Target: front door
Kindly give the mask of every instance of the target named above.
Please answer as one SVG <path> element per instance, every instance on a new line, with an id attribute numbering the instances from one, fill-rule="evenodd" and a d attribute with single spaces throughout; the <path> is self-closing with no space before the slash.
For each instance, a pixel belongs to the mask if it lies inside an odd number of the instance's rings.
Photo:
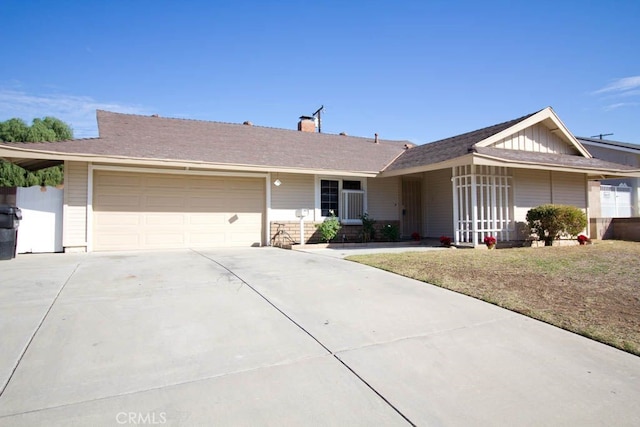
<path id="1" fill-rule="evenodd" d="M 422 216 L 421 185 L 421 179 L 404 178 L 402 182 L 402 200 L 403 204 L 402 217 L 402 234 L 404 238 L 408 238 L 415 232 L 422 235 L 421 220 Z"/>

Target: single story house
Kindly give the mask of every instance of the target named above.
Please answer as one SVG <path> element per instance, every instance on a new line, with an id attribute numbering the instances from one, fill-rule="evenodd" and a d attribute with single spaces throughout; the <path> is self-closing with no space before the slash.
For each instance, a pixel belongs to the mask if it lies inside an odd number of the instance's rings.
<path id="1" fill-rule="evenodd" d="M 417 146 L 409 142 L 316 133 L 312 119 L 302 116 L 297 131 L 256 126 L 136 115 L 97 111 L 99 138 L 39 143 L 0 143 L 0 157 L 32 170 L 64 162 L 65 174 L 63 221 L 63 245 L 66 251 L 93 251 L 224 246 L 269 246 L 276 231 L 283 226 L 295 240 L 300 239 L 300 217 L 303 213 L 304 242 L 318 238 L 315 226 L 333 211 L 342 221 L 345 238 L 354 240 L 364 212 L 381 224 L 397 226 L 405 238 L 415 232 L 424 237 L 451 236 L 457 244 L 477 245 L 489 234 L 501 241 L 523 239 L 521 228 L 528 210 L 543 203 L 573 204 L 589 214 L 588 181 L 594 179 L 640 177 L 640 168 L 595 158 L 569 131 L 550 107 L 533 114 L 439 141 Z"/>

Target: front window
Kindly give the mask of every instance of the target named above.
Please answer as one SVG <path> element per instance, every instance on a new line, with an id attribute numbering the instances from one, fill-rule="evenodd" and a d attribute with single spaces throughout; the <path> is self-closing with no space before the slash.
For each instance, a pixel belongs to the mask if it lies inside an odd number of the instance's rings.
<path id="1" fill-rule="evenodd" d="M 338 204 L 339 198 L 339 181 L 335 180 L 321 180 L 321 214 L 324 218 L 330 216 L 332 210 L 334 215 L 339 217 L 339 208 Z"/>
<path id="2" fill-rule="evenodd" d="M 321 214 L 324 218 L 330 216 L 332 211 L 343 223 L 360 223 L 361 217 L 365 211 L 364 194 L 362 187 L 362 182 L 358 180 L 323 180 L 320 181 L 320 194 Z"/>

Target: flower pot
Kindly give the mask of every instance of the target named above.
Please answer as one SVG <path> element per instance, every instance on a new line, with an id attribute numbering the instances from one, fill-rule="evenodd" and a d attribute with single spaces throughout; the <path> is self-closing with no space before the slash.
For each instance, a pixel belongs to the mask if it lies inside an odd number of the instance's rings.
<path id="1" fill-rule="evenodd" d="M 488 244 L 487 247 L 489 250 L 494 249 L 496 245 L 494 244 Z"/>

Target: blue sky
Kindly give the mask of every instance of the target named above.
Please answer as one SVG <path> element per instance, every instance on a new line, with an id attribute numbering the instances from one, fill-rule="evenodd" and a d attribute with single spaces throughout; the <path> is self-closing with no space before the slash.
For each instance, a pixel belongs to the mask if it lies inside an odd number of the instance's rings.
<path id="1" fill-rule="evenodd" d="M 16 116 L 28 120 L 50 114 L 72 124 L 76 137 L 96 136 L 95 109 L 237 123 L 250 119 L 255 125 L 295 129 L 299 115 L 309 115 L 324 104 L 323 132 L 362 136 L 377 134 L 386 139 L 406 139 L 421 144 L 508 120 L 551 106 L 575 135 L 586 136 L 614 132 L 610 139 L 640 143 L 640 1 L 633 1 L 376 1 L 175 1 L 147 0 L 71 1 L 3 0 L 0 4 L 3 63 L 0 69 L 0 121 Z"/>

